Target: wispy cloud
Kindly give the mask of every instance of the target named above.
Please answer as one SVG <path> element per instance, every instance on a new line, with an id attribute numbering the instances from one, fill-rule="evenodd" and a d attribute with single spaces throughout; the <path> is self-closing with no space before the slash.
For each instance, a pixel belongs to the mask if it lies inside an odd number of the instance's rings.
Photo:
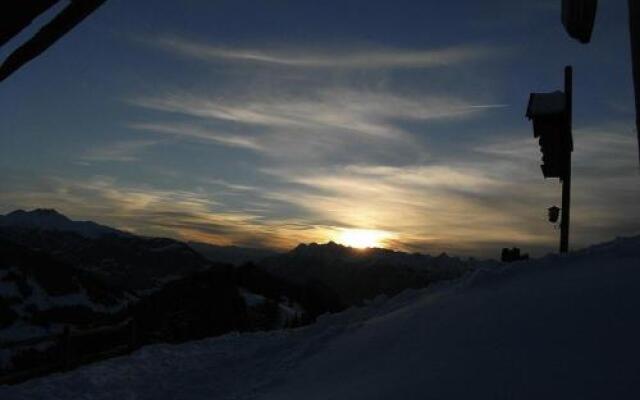
<path id="1" fill-rule="evenodd" d="M 496 49 L 483 46 L 458 46 L 435 49 L 359 48 L 347 48 L 332 50 L 315 51 L 299 48 L 280 49 L 238 48 L 221 47 L 177 37 L 165 37 L 147 41 L 164 49 L 186 56 L 213 62 L 237 62 L 304 68 L 382 69 L 389 68 L 429 68 L 447 66 L 490 56 L 497 53 Z"/>
<path id="2" fill-rule="evenodd" d="M 630 124 L 608 123 L 602 125 L 576 128 L 573 133 L 574 141 L 574 151 L 572 155 L 572 235 L 577 242 L 585 244 L 623 234 L 640 234 L 640 224 L 627 216 L 640 214 L 640 186 L 638 182 L 636 145 L 633 129 Z M 521 187 L 544 189 L 546 193 L 554 194 L 545 205 L 559 204 L 560 200 L 559 184 L 556 179 L 543 180 L 540 169 L 541 155 L 537 142 L 529 130 L 520 134 L 525 139 L 515 140 L 497 140 L 474 149 L 482 155 L 483 171 L 495 175 L 499 173 L 507 180 L 520 183 Z M 540 193 L 531 193 L 532 199 L 540 199 Z M 540 204 L 531 206 L 541 208 Z"/>
<path id="3" fill-rule="evenodd" d="M 532 217 L 532 224 L 521 223 L 535 212 L 534 204 L 541 196 L 533 196 L 536 189 L 518 186 L 509 181 L 491 177 L 477 168 L 459 164 L 457 165 L 411 166 L 402 168 L 385 166 L 351 166 L 345 169 L 336 169 L 293 171 L 285 169 L 264 171 L 296 185 L 282 191 L 267 194 L 273 198 L 307 209 L 308 213 L 325 220 L 329 225 L 390 231 L 396 239 L 392 245 L 397 248 L 414 249 L 417 243 L 428 249 L 463 251 L 467 249 L 493 246 L 497 248 L 506 240 L 540 246 L 550 243 L 550 236 L 539 234 L 545 228 L 543 219 L 537 221 Z"/>
<path id="4" fill-rule="evenodd" d="M 424 95 L 419 97 L 381 91 L 371 91 L 340 88 L 326 88 L 295 95 L 272 95 L 268 93 L 255 93 L 245 98 L 241 96 L 236 97 L 214 98 L 178 93 L 147 97 L 134 98 L 127 101 L 134 105 L 166 113 L 163 119 L 172 118 L 187 121 L 179 123 L 169 122 L 135 123 L 133 128 L 174 135 L 196 140 L 251 149 L 279 160 L 324 160 L 359 157 L 382 157 L 386 159 L 395 154 L 401 157 L 423 157 L 427 152 L 422 143 L 403 122 L 423 123 L 427 121 L 463 120 L 486 113 L 499 105 L 487 104 L 453 96 Z M 220 133 L 221 128 L 231 133 Z M 216 128 L 203 128 L 204 124 Z M 429 132 L 420 131 L 421 136 Z"/>
<path id="5" fill-rule="evenodd" d="M 75 219 L 89 219 L 143 235 L 166 236 L 186 240 L 195 240 L 221 244 L 260 245 L 284 249 L 294 245 L 292 238 L 303 241 L 313 241 L 320 237 L 328 237 L 331 228 L 311 225 L 307 221 L 293 217 L 267 218 L 259 213 L 230 208 L 218 199 L 219 190 L 214 194 L 201 190 L 192 191 L 161 189 L 148 185 L 136 185 L 126 184 L 107 176 L 96 176 L 83 180 L 73 180 L 49 176 L 36 187 L 28 185 L 18 190 L 0 190 L 0 204 L 19 204 L 23 208 L 53 207 Z M 228 189 L 235 190 L 249 188 L 224 182 Z"/>
<path id="6" fill-rule="evenodd" d="M 261 190 L 258 187 L 228 182 L 228 181 L 221 179 L 206 179 L 205 182 L 209 184 L 222 187 L 230 190 L 233 192 L 254 192 Z"/>
<path id="7" fill-rule="evenodd" d="M 534 138 L 506 141 L 493 138 L 490 142 L 470 152 L 465 160 L 447 160 L 446 164 L 414 165 L 399 167 L 378 164 L 291 170 L 286 168 L 266 169 L 262 172 L 288 182 L 290 186 L 266 195 L 301 208 L 330 225 L 382 230 L 396 234 L 391 246 L 407 249 L 433 249 L 462 252 L 469 249 L 477 253 L 481 249 L 497 251 L 501 246 L 518 244 L 529 250 L 554 248 L 557 239 L 554 229 L 546 220 L 546 208 L 561 201 L 558 180 L 544 180 L 539 169 L 539 152 Z M 575 144 L 573 196 L 573 242 L 575 246 L 582 246 L 604 237 L 640 232 L 638 222 L 627 217 L 640 212 L 634 138 L 631 134 L 625 135 L 611 126 L 575 130 Z"/>
<path id="8" fill-rule="evenodd" d="M 118 141 L 101 146 L 89 148 L 80 158 L 81 161 L 88 162 L 115 161 L 113 162 L 128 162 L 137 161 L 141 152 L 159 143 L 159 141 L 153 140 L 126 140 L 122 141 Z"/>
<path id="9" fill-rule="evenodd" d="M 84 180 L 47 178 L 49 183 L 26 179 L 19 179 L 20 189 L 4 187 L 0 194 L 0 204 L 18 204 L 22 207 L 50 206 L 79 218 L 89 218 L 143 234 L 160 235 L 225 244 L 265 245 L 286 248 L 303 241 L 324 241 L 335 237 L 346 228 L 370 229 L 388 232 L 387 245 L 398 249 L 492 255 L 502 246 L 520 245 L 527 251 L 540 251 L 554 248 L 557 240 L 556 233 L 546 219 L 546 207 L 560 202 L 559 186 L 556 180 L 544 180 L 540 174 L 537 144 L 533 138 L 507 142 L 493 138 L 469 153 L 467 159 L 440 163 L 407 165 L 400 167 L 377 163 L 325 166 L 282 165 L 262 168 L 258 172 L 265 177 L 254 186 L 217 176 L 204 180 L 191 190 L 161 189 L 147 185 L 124 184 L 113 178 L 99 176 Z M 605 126 L 576 130 L 573 189 L 572 242 L 575 247 L 618 235 L 638 233 L 639 223 L 628 216 L 640 213 L 634 137 L 622 127 Z M 238 204 L 238 192 L 244 199 Z"/>
<path id="10" fill-rule="evenodd" d="M 244 148 L 254 150 L 261 150 L 260 145 L 254 140 L 250 138 L 237 135 L 220 133 L 210 129 L 205 129 L 192 124 L 162 123 L 131 123 L 127 126 L 134 129 L 143 131 L 168 135 L 178 138 L 185 138 L 211 142 L 226 146 Z"/>
<path id="11" fill-rule="evenodd" d="M 426 120 L 464 117 L 487 108 L 503 107 L 503 105 L 488 105 L 476 104 L 468 100 L 445 95 L 439 96 L 425 96 L 417 98 L 385 92 L 380 93 L 342 89 L 326 89 L 315 93 L 309 93 L 305 96 L 277 97 L 265 96 L 246 99 L 212 99 L 183 94 L 171 94 L 163 96 L 130 99 L 131 103 L 142 107 L 192 116 L 267 127 L 302 129 L 307 128 L 336 129 L 381 136 L 392 135 L 398 131 L 391 128 L 388 120 L 393 119 Z"/>
<path id="12" fill-rule="evenodd" d="M 572 157 L 575 168 L 592 168 L 606 174 L 611 173 L 611 169 L 622 169 L 622 175 L 628 175 L 633 172 L 634 168 L 636 152 L 636 144 L 632 125 L 617 123 L 609 123 L 604 125 L 585 127 L 578 127 L 573 131 L 574 151 Z M 493 138 L 491 143 L 478 146 L 473 151 L 491 156 L 512 160 L 524 160 L 534 163 L 540 163 L 542 158 L 537 141 L 530 130 L 524 130 L 518 135 L 521 139 L 511 139 L 497 140 Z"/>

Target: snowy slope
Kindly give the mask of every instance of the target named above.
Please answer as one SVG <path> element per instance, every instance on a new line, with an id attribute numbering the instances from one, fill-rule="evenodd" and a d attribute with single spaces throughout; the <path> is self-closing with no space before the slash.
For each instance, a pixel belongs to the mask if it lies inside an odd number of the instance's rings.
<path id="1" fill-rule="evenodd" d="M 5 342 L 19 341 L 35 337 L 61 333 L 64 325 L 72 323 L 80 324 L 112 317 L 119 312 L 124 311 L 126 307 L 134 298 L 122 290 L 104 287 L 96 276 L 54 259 L 47 254 L 20 246 L 0 238 L 0 316 L 0 346 Z M 0 365 L 4 364 L 4 357 L 0 353 Z"/>
<path id="2" fill-rule="evenodd" d="M 0 387 L 1 399 L 419 399 L 640 399 L 640 237 L 630 239 L 621 239 L 563 257 L 554 256 L 490 270 L 478 270 L 459 282 L 425 290 L 409 290 L 387 301 L 380 298 L 366 306 L 321 318 L 316 324 L 291 331 L 232 335 L 174 346 L 162 345 L 149 346 L 127 357 L 110 360 L 67 373 L 36 380 L 12 387 Z"/>

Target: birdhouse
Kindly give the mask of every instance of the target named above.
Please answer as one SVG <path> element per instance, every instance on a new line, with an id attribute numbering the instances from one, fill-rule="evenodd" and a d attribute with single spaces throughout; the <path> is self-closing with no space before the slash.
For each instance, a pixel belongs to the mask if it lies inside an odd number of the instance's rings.
<path id="1" fill-rule="evenodd" d="M 572 38 L 576 39 L 582 43 L 589 43 L 592 34 L 597 8 L 597 0 L 562 0 L 562 22 L 567 32 Z"/>
<path id="2" fill-rule="evenodd" d="M 560 208 L 556 206 L 553 206 L 548 208 L 548 216 L 549 222 L 554 223 L 556 223 L 557 222 L 559 218 Z"/>
<path id="3" fill-rule="evenodd" d="M 531 93 L 529 100 L 526 115 L 533 123 L 534 137 L 539 139 L 539 144 L 543 155 L 541 168 L 544 178 L 563 177 L 568 168 L 569 154 L 573 149 L 571 136 L 568 124 L 566 95 L 560 91 L 546 93 Z"/>

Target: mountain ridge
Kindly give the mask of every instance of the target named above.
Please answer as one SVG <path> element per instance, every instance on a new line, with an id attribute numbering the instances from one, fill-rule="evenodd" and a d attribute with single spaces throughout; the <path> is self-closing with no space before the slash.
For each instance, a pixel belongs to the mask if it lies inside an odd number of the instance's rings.
<path id="1" fill-rule="evenodd" d="M 26 211 L 22 209 L 15 210 L 5 215 L 0 215 L 0 226 L 14 227 L 52 231 L 61 231 L 74 232 L 86 237 L 95 238 L 107 235 L 127 236 L 132 234 L 127 232 L 91 221 L 75 221 L 60 213 L 54 209 L 46 208 L 37 208 L 30 211 Z"/>
<path id="2" fill-rule="evenodd" d="M 324 243 L 300 243 L 291 249 L 283 252 L 266 247 L 248 247 L 236 245 L 220 245 L 187 240 L 188 241 L 170 239 L 185 243 L 210 261 L 228 263 L 238 265 L 247 262 L 257 262 L 263 259 L 290 253 L 310 255 L 330 254 L 334 253 L 336 257 L 350 256 L 357 258 L 391 258 L 408 260 L 423 257 L 433 258 L 442 257 L 449 257 L 445 252 L 436 256 L 424 253 L 415 252 L 411 253 L 386 248 L 374 247 L 362 249 L 352 247 L 331 241 Z M 74 220 L 52 208 L 36 208 L 29 211 L 18 209 L 0 216 L 0 227 L 12 227 L 50 231 L 60 231 L 73 232 L 88 238 L 96 238 L 108 235 L 139 237 L 145 236 L 135 234 L 89 220 Z"/>

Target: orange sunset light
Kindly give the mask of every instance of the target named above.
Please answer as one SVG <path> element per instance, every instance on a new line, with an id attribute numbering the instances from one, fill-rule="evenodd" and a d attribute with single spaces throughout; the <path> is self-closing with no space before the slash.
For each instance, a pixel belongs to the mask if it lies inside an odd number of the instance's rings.
<path id="1" fill-rule="evenodd" d="M 390 238 L 390 233 L 384 231 L 367 229 L 343 229 L 338 234 L 334 241 L 343 245 L 361 249 L 375 247 L 384 247 L 384 243 L 386 239 Z"/>

